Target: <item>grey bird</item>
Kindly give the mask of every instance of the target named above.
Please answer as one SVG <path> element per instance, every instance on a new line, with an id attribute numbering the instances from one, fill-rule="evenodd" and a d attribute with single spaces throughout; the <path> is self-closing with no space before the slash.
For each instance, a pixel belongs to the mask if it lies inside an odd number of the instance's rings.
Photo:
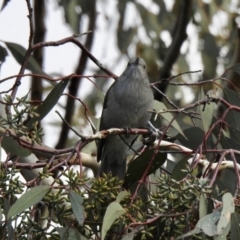
<path id="1" fill-rule="evenodd" d="M 146 71 L 146 65 L 143 59 L 137 57 L 129 60 L 126 70 L 122 74 L 112 85 L 107 92 L 105 97 L 99 130 L 106 130 L 112 128 L 146 128 L 152 114 L 147 111 L 153 109 L 153 94 Z M 112 176 L 116 176 L 121 180 L 123 179 L 126 173 L 126 161 L 127 153 L 132 142 L 137 137 L 134 135 L 127 136 L 123 135 L 112 135 L 98 141 L 97 160 L 101 162 L 99 173 L 99 176 L 111 172 Z"/>

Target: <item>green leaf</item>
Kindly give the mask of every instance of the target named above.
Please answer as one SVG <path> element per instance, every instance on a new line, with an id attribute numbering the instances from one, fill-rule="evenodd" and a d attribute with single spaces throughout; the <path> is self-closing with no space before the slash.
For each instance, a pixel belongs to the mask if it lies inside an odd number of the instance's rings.
<path id="1" fill-rule="evenodd" d="M 69 235 L 68 230 L 70 228 L 62 227 L 57 227 L 55 228 L 56 230 L 59 234 L 61 238 L 61 240 L 68 240 Z"/>
<path id="2" fill-rule="evenodd" d="M 228 135 L 223 131 L 223 134 L 221 134 L 220 139 L 221 148 L 224 149 L 234 149 L 240 151 L 240 142 L 232 138 L 229 138 L 224 135 Z M 235 155 L 235 159 L 236 157 L 238 164 L 240 161 L 240 157 L 239 155 Z M 240 131 L 239 131 L 235 129 L 235 133 L 238 133 L 240 136 Z M 231 128 L 230 131 L 231 133 Z"/>
<path id="3" fill-rule="evenodd" d="M 149 162 L 151 159 L 155 151 L 155 149 L 152 149 L 144 151 L 139 157 L 138 157 L 131 162 L 128 167 L 127 173 L 124 180 L 124 187 L 128 187 L 130 186 L 141 178 L 145 171 L 148 166 Z M 167 158 L 167 154 L 165 153 L 157 153 L 153 162 L 147 174 L 147 176 L 153 173 L 165 162 Z"/>
<path id="4" fill-rule="evenodd" d="M 41 185 L 43 186 L 37 186 L 32 188 L 26 192 L 13 204 L 9 210 L 7 217 L 7 219 L 16 215 L 20 213 L 26 209 L 32 206 L 40 201 L 48 192 L 51 188 L 52 187 L 45 185 Z"/>
<path id="5" fill-rule="evenodd" d="M 209 103 L 211 104 L 206 104 L 203 112 L 203 108 L 200 112 L 203 125 L 203 128 L 206 133 L 208 131 L 210 126 L 211 126 L 213 116 L 213 112 L 214 114 L 216 104 L 214 103 Z M 206 98 L 206 96 L 203 91 L 203 89 L 201 86 L 201 98 L 199 99 L 203 99 L 205 95 Z"/>
<path id="6" fill-rule="evenodd" d="M 118 195 L 116 199 L 116 202 L 120 203 L 123 199 L 131 195 L 130 194 L 128 191 L 121 191 Z"/>
<path id="7" fill-rule="evenodd" d="M 34 122 L 42 120 L 52 109 L 56 104 L 61 96 L 69 81 L 69 78 L 68 80 L 64 80 L 58 83 L 48 95 L 43 102 L 38 108 L 37 111 L 36 111 L 39 116 L 38 117 L 34 117 L 27 122 L 26 125 L 26 126 L 31 127 Z"/>
<path id="8" fill-rule="evenodd" d="M 220 233 L 229 223 L 231 219 L 231 214 L 234 213 L 235 209 L 234 200 L 233 196 L 229 193 L 225 193 L 222 198 L 223 205 L 221 213 L 221 216 L 217 225 L 217 232 Z"/>
<path id="9" fill-rule="evenodd" d="M 231 228 L 231 222 L 229 222 L 226 227 L 225 226 L 222 230 L 222 233 L 213 237 L 214 240 L 227 240 L 227 235 L 228 235 Z"/>
<path id="10" fill-rule="evenodd" d="M 22 157 L 26 157 L 30 155 L 31 153 L 31 151 L 27 149 L 26 149 L 19 145 L 17 141 L 9 137 L 5 136 L 4 136 L 2 140 L 2 148 L 8 153 Z"/>
<path id="11" fill-rule="evenodd" d="M 18 63 L 21 65 L 23 64 L 25 55 L 26 55 L 26 49 L 20 45 L 15 43 L 9 42 L 4 42 L 7 46 Z M 48 76 L 41 68 L 33 56 L 31 55 L 28 60 L 28 62 L 26 68 L 34 73 L 43 75 Z"/>
<path id="12" fill-rule="evenodd" d="M 1 11 L 5 8 L 10 1 L 11 0 L 4 0 L 2 4 Z"/>
<path id="13" fill-rule="evenodd" d="M 2 141 L 0 139 L 0 169 L 1 169 L 2 155 Z M 1 221 L 1 220 L 0 219 L 0 221 Z"/>
<path id="14" fill-rule="evenodd" d="M 232 70 L 235 71 L 239 76 L 240 74 L 240 63 L 238 63 L 236 64 L 227 70 Z"/>
<path id="15" fill-rule="evenodd" d="M 183 159 L 179 160 L 179 161 L 175 166 L 172 172 L 171 177 L 177 181 L 179 181 L 183 179 L 187 176 L 188 173 L 185 171 L 184 172 L 181 170 L 186 170 L 187 169 L 186 164 L 187 166 L 189 157 L 184 157 Z"/>
<path id="16" fill-rule="evenodd" d="M 5 48 L 0 45 L 0 62 L 3 63 L 8 55 L 8 53 L 6 49 L 7 48 Z"/>
<path id="17" fill-rule="evenodd" d="M 121 240 L 133 240 L 136 230 L 135 232 L 134 230 L 129 233 L 123 236 Z"/>
<path id="18" fill-rule="evenodd" d="M 83 198 L 79 194 L 72 191 L 70 191 L 69 194 L 70 201 L 71 203 L 72 209 L 76 218 L 77 218 L 79 224 L 82 225 L 83 225 L 84 219 L 85 219 L 84 216 L 84 208 L 82 204 L 83 202 Z"/>
<path id="19" fill-rule="evenodd" d="M 230 238 L 231 240 L 240 239 L 240 227 L 239 229 L 240 223 L 240 217 L 239 213 L 235 212 L 234 212 L 231 217 L 231 229 Z"/>
<path id="20" fill-rule="evenodd" d="M 59 234 L 61 238 L 61 240 L 87 240 L 87 238 L 79 233 L 76 229 L 72 228 L 64 227 L 57 227 L 56 230 Z"/>
<path id="21" fill-rule="evenodd" d="M 164 104 L 164 103 L 154 100 L 154 108 L 158 113 L 159 111 L 159 115 L 164 118 L 167 122 L 170 122 L 173 118 L 172 114 L 168 112 L 162 113 L 160 112 L 163 111 L 167 110 L 167 108 Z M 177 130 L 180 134 L 186 138 L 186 137 L 183 132 L 181 128 L 176 120 L 175 119 L 172 123 L 172 127 Z"/>
<path id="22" fill-rule="evenodd" d="M 209 236 L 213 236 L 217 234 L 217 229 L 216 222 L 219 220 L 220 216 L 220 212 L 218 211 L 214 211 L 214 212 L 205 216 L 199 220 L 196 226 L 196 228 L 202 229 L 203 232 Z"/>
<path id="23" fill-rule="evenodd" d="M 234 137 L 239 140 L 240 137 L 239 137 L 237 133 L 235 135 L 234 130 L 234 128 L 238 130 L 240 130 L 240 120 L 239 122 L 240 117 L 240 113 L 234 110 L 232 110 L 230 109 L 226 117 L 226 122 L 229 124 L 232 131 L 233 132 L 231 132 Z M 234 105 L 240 107 L 240 98 L 238 94 L 231 90 L 226 88 L 223 88 L 224 95 L 224 99 L 229 103 L 232 105 Z"/>
<path id="24" fill-rule="evenodd" d="M 79 230 L 72 228 L 70 228 L 69 231 L 69 235 L 68 240 L 86 240 L 88 239 L 77 231 Z"/>
<path id="25" fill-rule="evenodd" d="M 199 217 L 200 219 L 205 216 L 207 215 L 207 206 L 208 208 L 207 203 L 206 195 L 203 193 L 201 193 L 199 205 Z"/>
<path id="26" fill-rule="evenodd" d="M 105 215 L 104 215 L 102 228 L 101 235 L 101 239 L 105 239 L 105 237 L 107 232 L 110 228 L 116 219 L 117 219 L 125 213 L 125 211 L 122 207 L 118 202 L 112 202 L 107 208 Z"/>
<path id="27" fill-rule="evenodd" d="M 215 223 L 219 220 L 220 216 L 220 212 L 219 211 L 215 211 L 212 213 L 207 215 L 200 219 L 199 219 L 198 223 L 197 223 L 195 228 L 187 233 L 182 235 L 178 237 L 177 238 L 177 239 L 181 239 L 186 237 L 201 233 L 202 231 L 209 236 L 213 236 L 217 234 L 217 227 Z"/>
<path id="28" fill-rule="evenodd" d="M 204 135 L 204 131 L 201 128 L 197 127 L 193 127 L 191 126 L 183 131 L 186 138 L 184 137 L 180 134 L 177 135 L 176 138 L 182 145 L 191 149 L 197 149 L 204 139 L 205 133 Z"/>
<path id="29" fill-rule="evenodd" d="M 180 239 L 188 237 L 194 235 L 196 235 L 202 232 L 201 229 L 197 228 L 194 228 L 194 229 L 185 234 L 181 235 L 176 238 L 177 240 Z"/>

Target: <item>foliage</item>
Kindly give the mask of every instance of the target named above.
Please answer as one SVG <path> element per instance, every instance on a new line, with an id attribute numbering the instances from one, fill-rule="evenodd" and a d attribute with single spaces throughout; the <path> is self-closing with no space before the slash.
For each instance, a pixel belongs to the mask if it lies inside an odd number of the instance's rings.
<path id="1" fill-rule="evenodd" d="M 166 1 L 152 1 L 148 8 L 145 2 L 125 0 L 116 2 L 115 10 L 120 15 L 115 29 L 117 49 L 121 57 L 128 56 L 134 47 L 134 54 L 144 58 L 148 65 L 149 75 L 156 99 L 151 122 L 163 132 L 153 142 L 151 133 L 146 129 L 113 129 L 96 132 L 98 121 L 95 117 L 97 101 L 103 98 L 101 79 L 118 78 L 115 74 L 102 64 L 91 49 L 96 34 L 99 5 L 106 6 L 110 2 L 98 0 L 58 1 L 58 6 L 63 8 L 65 20 L 76 34 L 57 41 L 42 42 L 44 35 L 43 26 L 45 1 L 35 1 L 33 8 L 31 2 L 27 0 L 26 5 L 28 9 L 30 31 L 28 48 L 24 48 L 17 43 L 2 41 L 0 48 L 0 57 L 3 67 L 9 53 L 21 66 L 17 75 L 1 79 L 0 84 L 15 78 L 15 82 L 10 89 L 0 88 L 0 144 L 7 154 L 6 159 L 1 158 L 0 167 L 0 239 L 183 239 L 240 239 L 240 196 L 239 192 L 240 186 L 240 104 L 238 75 L 240 67 L 240 54 L 233 55 L 234 51 L 239 51 L 239 43 L 234 44 L 238 32 L 236 14 L 239 9 L 230 1 L 173 1 L 171 8 Z M 95 157 L 95 146 L 94 142 L 111 134 L 128 134 L 143 135 L 143 140 L 139 137 L 129 152 L 128 169 L 124 180 L 120 181 L 109 173 L 101 178 L 97 177 L 98 167 Z M 59 47 L 67 43 L 75 44 L 82 52 L 75 74 L 55 78 L 43 70 L 43 47 Z M 63 95 L 67 96 L 64 116 L 57 112 L 62 125 L 58 145 L 54 148 L 45 145 L 43 140 L 44 130 L 43 121 L 56 106 Z M 203 73 L 192 71 L 193 63 L 189 60 L 193 39 L 186 34 L 188 28 L 195 28 L 198 42 L 202 43 L 196 54 L 202 59 Z M 83 77 L 93 83 L 95 89 L 84 99 L 76 97 Z M 20 97 L 16 97 L 21 87 L 22 78 L 28 75 L 32 77 L 32 86 L 28 93 Z M 125 27 L 130 9 L 135 9 L 139 18 Z M 97 68 L 91 76 L 84 74 L 89 58 Z M 216 25 L 215 18 L 220 18 L 222 13 L 228 16 L 227 24 Z M 88 17 L 88 29 L 86 33 L 79 34 L 85 27 L 82 18 Z M 5 11 L 14 1 L 3 1 L 2 10 Z M 108 27 L 113 19 L 108 17 L 108 13 L 103 11 Z M 43 91 L 42 81 L 47 81 L 51 85 Z M 171 44 L 163 36 L 167 33 L 171 36 Z M 211 24 L 220 27 L 219 31 L 212 30 Z M 84 45 L 78 38 L 86 34 Z M 85 129 L 90 126 L 93 132 L 85 134 Z M 23 74 L 27 68 L 32 74 Z M 191 92 L 191 102 L 186 92 Z M 145 32 L 145 36 L 138 35 L 141 31 Z M 40 11 L 43 15 L 34 18 Z M 73 131 L 72 137 L 68 134 L 69 130 Z M 94 177 L 89 174 L 92 170 Z"/>

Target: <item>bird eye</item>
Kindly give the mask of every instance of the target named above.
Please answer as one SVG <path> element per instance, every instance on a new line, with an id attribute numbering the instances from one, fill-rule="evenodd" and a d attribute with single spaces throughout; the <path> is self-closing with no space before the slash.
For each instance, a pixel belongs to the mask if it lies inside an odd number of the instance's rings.
<path id="1" fill-rule="evenodd" d="M 146 65 L 144 64 L 143 63 L 143 68 L 146 69 Z"/>

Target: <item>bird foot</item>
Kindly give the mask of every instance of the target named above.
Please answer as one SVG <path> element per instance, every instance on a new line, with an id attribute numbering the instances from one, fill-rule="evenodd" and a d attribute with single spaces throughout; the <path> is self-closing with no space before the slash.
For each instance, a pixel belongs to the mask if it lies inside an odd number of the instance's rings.
<path id="1" fill-rule="evenodd" d="M 126 138 L 129 138 L 130 134 L 129 133 L 131 129 L 130 127 L 123 127 L 123 129 L 127 132 L 125 134 Z"/>

